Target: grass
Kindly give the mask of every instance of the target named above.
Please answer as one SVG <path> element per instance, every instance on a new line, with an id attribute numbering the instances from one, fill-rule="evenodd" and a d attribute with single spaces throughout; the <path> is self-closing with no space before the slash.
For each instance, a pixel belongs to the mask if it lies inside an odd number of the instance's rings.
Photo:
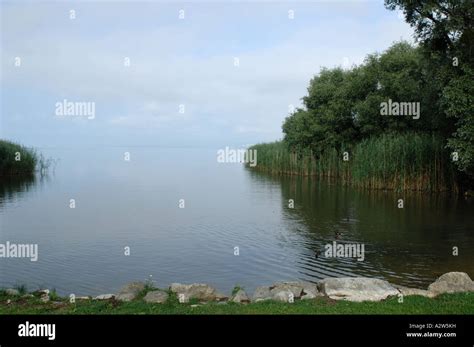
<path id="1" fill-rule="evenodd" d="M 17 291 L 21 294 L 19 295 L 23 295 L 27 294 L 27 289 L 26 285 L 22 284 L 20 285 L 18 285 L 14 286 L 14 289 L 19 290 Z"/>
<path id="2" fill-rule="evenodd" d="M 323 297 L 312 300 L 296 301 L 290 304 L 268 301 L 246 304 L 227 303 L 223 304 L 211 303 L 201 304 L 196 307 L 191 306 L 197 302 L 186 304 L 179 303 L 175 295 L 171 295 L 167 302 L 163 304 L 151 304 L 143 302 L 142 295 L 132 302 L 120 302 L 113 300 L 102 301 L 88 300 L 78 300 L 74 303 L 70 303 L 66 298 L 55 298 L 55 302 L 42 303 L 38 297 L 7 296 L 4 292 L 0 292 L 0 314 L 6 315 L 27 314 L 125 314 L 203 315 L 230 314 L 474 314 L 474 293 L 466 293 L 444 294 L 432 299 L 419 296 L 409 296 L 404 298 L 403 303 L 399 303 L 398 298 L 394 297 L 380 302 L 367 302 L 359 303 L 344 301 L 336 301 Z"/>
<path id="3" fill-rule="evenodd" d="M 61 300 L 60 296 L 57 293 L 56 289 L 54 287 L 50 292 L 49 294 L 50 300 L 54 301 Z"/>
<path id="4" fill-rule="evenodd" d="M 404 191 L 410 190 L 431 192 L 458 191 L 456 180 L 455 170 L 440 138 L 424 134 L 411 133 L 413 134 L 386 134 L 364 140 L 353 146 L 347 146 L 339 152 L 334 149 L 325 150 L 321 156 L 316 159 L 308 148 L 297 153 L 290 150 L 283 141 L 255 145 L 250 148 L 257 151 L 257 164 L 256 169 L 276 174 L 287 174 L 307 176 L 316 176 L 320 178 L 335 179 L 344 184 L 365 188 Z M 347 161 L 343 160 L 343 152 L 347 152 L 349 156 Z"/>
<path id="5" fill-rule="evenodd" d="M 50 165 L 50 161 L 43 158 L 43 156 L 39 154 L 34 150 L 6 140 L 0 140 L 0 176 L 10 176 L 29 175 L 33 175 L 36 169 L 42 172 Z"/>

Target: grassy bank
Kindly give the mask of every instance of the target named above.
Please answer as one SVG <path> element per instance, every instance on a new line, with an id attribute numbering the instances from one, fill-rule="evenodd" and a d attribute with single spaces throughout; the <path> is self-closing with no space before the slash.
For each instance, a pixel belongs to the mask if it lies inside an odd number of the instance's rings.
<path id="1" fill-rule="evenodd" d="M 200 304 L 196 302 L 187 304 L 180 304 L 175 296 L 171 296 L 165 304 L 150 304 L 143 301 L 144 294 L 131 302 L 120 302 L 113 300 L 98 301 L 94 300 L 77 300 L 75 304 L 69 303 L 66 298 L 52 297 L 52 302 L 44 303 L 37 297 L 8 296 L 4 293 L 0 293 L 0 314 L 116 314 L 250 314 L 474 314 L 474 293 L 444 294 L 432 299 L 419 296 L 411 296 L 405 297 L 403 303 L 399 303 L 396 297 L 379 302 L 369 302 L 359 303 L 343 301 L 336 301 L 326 298 L 320 298 L 312 300 L 296 301 L 292 303 L 282 303 L 270 301 L 246 304 L 227 303 L 223 304 L 215 303 Z"/>
<path id="2" fill-rule="evenodd" d="M 35 151 L 33 150 L 6 140 L 0 140 L 0 176 L 27 175 L 32 175 L 41 160 Z"/>
<path id="3" fill-rule="evenodd" d="M 455 170 L 446 151 L 442 139 L 428 135 L 412 133 L 414 134 L 386 134 L 364 140 L 352 146 L 347 146 L 338 152 L 334 149 L 324 151 L 317 159 L 309 149 L 298 152 L 291 151 L 283 141 L 256 145 L 249 148 L 257 151 L 257 164 L 256 169 L 277 174 L 291 174 L 307 176 L 316 176 L 320 178 L 335 179 L 339 182 L 365 188 L 398 190 L 399 191 L 409 190 L 434 192 L 447 191 L 457 191 L 458 187 L 456 183 Z M 347 161 L 344 160 L 344 151 L 348 154 Z"/>

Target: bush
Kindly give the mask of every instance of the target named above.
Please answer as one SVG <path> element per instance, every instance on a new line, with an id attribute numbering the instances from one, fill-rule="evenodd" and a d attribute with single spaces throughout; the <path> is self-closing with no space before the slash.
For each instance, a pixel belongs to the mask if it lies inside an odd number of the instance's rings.
<path id="1" fill-rule="evenodd" d="M 19 175 L 30 175 L 34 173 L 38 160 L 38 156 L 34 150 L 5 140 L 0 140 L 0 176 Z"/>

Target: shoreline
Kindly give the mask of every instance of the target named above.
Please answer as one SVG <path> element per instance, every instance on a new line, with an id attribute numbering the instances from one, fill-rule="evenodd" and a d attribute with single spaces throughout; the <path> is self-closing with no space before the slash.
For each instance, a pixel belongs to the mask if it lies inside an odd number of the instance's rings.
<path id="1" fill-rule="evenodd" d="M 73 293 L 68 297 L 60 297 L 53 291 L 45 289 L 27 293 L 12 288 L 0 290 L 0 314 L 53 313 L 73 314 L 78 313 L 94 314 L 121 313 L 142 313 L 145 309 L 149 314 L 172 313 L 200 313 L 204 314 L 235 313 L 310 313 L 422 313 L 426 312 L 441 313 L 463 313 L 474 314 L 474 283 L 465 272 L 450 272 L 441 276 L 426 289 L 410 288 L 392 284 L 384 280 L 362 277 L 327 278 L 316 283 L 304 282 L 280 282 L 270 285 L 257 287 L 252 296 L 248 295 L 244 288 L 236 287 L 227 295 L 219 292 L 209 285 L 200 283 L 186 284 L 173 283 L 166 289 L 155 288 L 151 284 L 143 282 L 132 282 L 127 284 L 116 294 L 102 294 L 94 297 L 88 296 L 76 297 Z"/>

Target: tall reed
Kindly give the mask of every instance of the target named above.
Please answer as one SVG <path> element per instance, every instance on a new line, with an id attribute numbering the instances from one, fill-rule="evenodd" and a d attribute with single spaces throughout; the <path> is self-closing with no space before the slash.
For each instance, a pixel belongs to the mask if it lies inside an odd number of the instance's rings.
<path id="1" fill-rule="evenodd" d="M 34 173 L 38 163 L 44 166 L 45 164 L 44 160 L 39 160 L 40 158 L 37 153 L 33 150 L 6 140 L 0 140 L 0 176 L 21 175 L 30 175 Z"/>
<path id="2" fill-rule="evenodd" d="M 320 178 L 335 179 L 339 182 L 365 188 L 398 190 L 436 191 L 458 191 L 455 170 L 440 138 L 426 134 L 408 133 L 406 134 L 384 134 L 380 136 L 366 139 L 353 146 L 346 146 L 339 152 L 332 148 L 324 151 L 322 155 L 317 159 L 309 149 L 298 152 L 290 150 L 283 141 L 256 145 L 249 148 L 257 151 L 257 164 L 256 169 L 278 174 L 291 174 L 309 176 L 316 176 Z M 347 152 L 348 160 L 344 161 L 344 152 Z"/>

